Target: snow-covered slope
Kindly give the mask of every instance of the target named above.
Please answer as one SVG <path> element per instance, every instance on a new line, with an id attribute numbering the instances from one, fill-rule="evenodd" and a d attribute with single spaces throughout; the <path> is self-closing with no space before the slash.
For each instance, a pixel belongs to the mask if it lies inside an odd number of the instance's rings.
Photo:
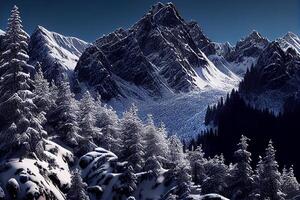
<path id="1" fill-rule="evenodd" d="M 228 63 L 222 55 L 213 55 L 217 52 L 223 53 L 230 49 L 229 44 L 220 45 L 215 49 L 216 45 L 204 36 L 200 28 L 195 22 L 187 23 L 179 14 L 173 4 L 164 4 L 158 3 L 152 7 L 148 13 L 128 30 L 119 29 L 114 32 L 100 38 L 90 47 L 84 51 L 75 69 L 75 73 L 81 85 L 98 91 L 103 99 L 107 101 L 121 113 L 129 107 L 133 102 L 137 104 L 143 117 L 152 113 L 157 122 L 163 121 L 169 130 L 183 137 L 195 135 L 203 129 L 202 124 L 204 120 L 205 108 L 230 91 L 238 85 L 240 78 L 228 69 Z M 213 54 L 207 57 L 204 52 Z"/>
<path id="2" fill-rule="evenodd" d="M 300 67 L 300 55 L 296 49 L 292 47 L 287 49 L 282 47 L 282 43 L 276 41 L 269 44 L 261 54 L 258 59 L 257 63 L 251 71 L 245 75 L 244 79 L 240 86 L 240 92 L 243 93 L 247 101 L 252 103 L 254 106 L 262 108 L 267 108 L 272 110 L 277 113 L 282 111 L 285 102 L 289 97 L 293 98 L 298 96 L 299 87 L 300 83 L 299 79 Z"/>
<path id="3" fill-rule="evenodd" d="M 31 63 L 38 61 L 42 64 L 42 68 L 45 74 L 48 79 L 53 79 L 57 80 L 60 76 L 66 72 L 68 73 L 72 73 L 76 65 L 78 60 L 82 53 L 89 45 L 89 44 L 77 38 L 73 37 L 67 37 L 57 33 L 48 31 L 48 30 L 39 25 L 30 38 L 30 42 L 29 46 Z"/>
<path id="4" fill-rule="evenodd" d="M 245 73 L 247 69 L 248 69 L 253 65 L 255 65 L 258 58 L 261 53 L 264 49 L 269 43 L 268 39 L 264 38 L 261 34 L 256 31 L 254 31 L 246 37 L 237 42 L 236 46 L 225 56 L 226 60 L 231 64 L 228 66 L 230 70 L 239 75 L 242 77 Z"/>
<path id="5" fill-rule="evenodd" d="M 295 34 L 291 32 L 288 32 L 284 37 L 277 39 L 277 41 L 280 45 L 285 51 L 289 48 L 294 48 L 299 54 L 300 52 L 300 38 Z"/>
<path id="6" fill-rule="evenodd" d="M 69 187 L 71 174 L 70 172 L 69 165 L 73 160 L 73 154 L 69 151 L 60 146 L 55 143 L 45 139 L 45 154 L 46 160 L 42 161 L 36 158 L 24 158 L 26 159 L 14 158 L 2 163 L 0 169 L 0 182 L 4 187 L 3 189 L 6 194 L 12 196 L 6 196 L 7 199 L 13 198 L 14 194 L 20 199 L 51 198 L 60 200 L 64 200 L 65 196 L 62 192 Z"/>
<path id="7" fill-rule="evenodd" d="M 150 96 L 155 98 L 174 93 L 187 92 L 198 90 L 208 90 L 212 89 L 225 90 L 231 89 L 239 82 L 239 78 L 232 73 L 227 69 L 222 71 L 215 66 L 199 48 L 205 49 L 203 37 L 199 36 L 197 25 L 185 22 L 172 3 L 164 4 L 158 3 L 152 7 L 148 13 L 128 30 L 120 29 L 108 35 L 98 39 L 94 44 L 95 46 L 88 48 L 81 57 L 75 69 L 79 81 L 85 83 L 90 87 L 96 87 L 100 94 L 108 100 L 114 97 L 118 97 L 122 96 L 129 97 L 136 96 L 141 99 L 145 92 Z M 112 87 L 106 88 L 108 81 Z M 210 42 L 205 40 L 208 46 Z M 136 86 L 136 90 L 131 90 Z M 190 33 L 194 34 L 193 38 Z"/>
<path id="8" fill-rule="evenodd" d="M 4 31 L 0 29 L 0 35 L 4 35 L 6 33 Z"/>

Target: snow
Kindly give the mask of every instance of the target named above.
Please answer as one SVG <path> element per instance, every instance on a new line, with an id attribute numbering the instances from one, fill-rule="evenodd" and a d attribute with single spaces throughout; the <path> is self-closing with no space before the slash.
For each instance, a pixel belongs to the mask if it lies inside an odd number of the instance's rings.
<path id="1" fill-rule="evenodd" d="M 0 29 L 0 35 L 4 35 L 6 33 L 4 31 Z"/>
<path id="2" fill-rule="evenodd" d="M 198 195 L 191 195 L 191 197 L 195 200 L 207 200 L 211 199 L 226 200 L 230 200 L 220 195 L 216 194 L 212 194 L 214 193 L 210 194 L 207 194 L 202 196 Z"/>
<path id="3" fill-rule="evenodd" d="M 129 108 L 133 102 L 139 109 L 139 114 L 142 119 L 147 120 L 147 114 L 152 114 L 155 122 L 157 125 L 161 122 L 165 123 L 167 129 L 171 134 L 176 134 L 182 138 L 190 138 L 198 134 L 207 127 L 204 124 L 204 120 L 207 106 L 211 104 L 217 103 L 220 98 L 225 96 L 231 90 L 223 90 L 209 89 L 211 90 L 199 91 L 194 91 L 187 93 L 174 94 L 155 100 L 151 100 L 149 97 L 147 100 L 127 99 L 115 100 L 108 103 L 121 115 L 124 110 Z"/>
<path id="4" fill-rule="evenodd" d="M 242 62 L 238 62 L 234 61 L 235 62 L 230 62 L 228 66 L 229 70 L 230 70 L 242 78 L 248 69 L 250 69 L 253 64 L 253 67 L 256 63 L 258 58 L 256 57 L 243 57 L 243 58 Z"/>
<path id="5" fill-rule="evenodd" d="M 39 31 L 41 39 L 42 40 L 44 44 L 44 48 L 43 49 L 42 48 L 40 53 L 48 54 L 52 58 L 53 62 L 57 61 L 64 66 L 65 70 L 73 71 L 76 65 L 78 60 L 85 48 L 89 46 L 90 45 L 86 42 L 81 40 L 74 37 L 67 37 L 57 33 L 49 31 L 45 28 L 39 25 L 37 31 Z"/>
<path id="6" fill-rule="evenodd" d="M 234 86 L 238 84 L 240 80 L 240 78 L 238 77 L 229 70 L 226 66 L 222 66 L 222 71 L 219 69 L 203 54 L 204 56 L 208 61 L 208 65 L 199 67 L 195 69 L 196 73 L 197 73 L 197 77 L 195 77 L 198 87 L 203 90 L 203 86 L 208 89 L 212 89 L 225 90 L 231 90 Z M 206 87 L 209 86 L 211 87 Z"/>
<path id="7" fill-rule="evenodd" d="M 50 166 L 49 161 L 43 161 L 36 159 L 31 159 L 27 158 L 22 160 L 18 158 L 8 160 L 5 164 L 6 166 L 6 170 L 1 170 L 0 175 L 0 183 L 5 184 L 13 181 L 15 185 L 19 185 L 20 189 L 20 194 L 17 195 L 21 198 L 25 198 L 24 197 L 29 194 L 33 194 L 32 195 L 45 193 L 49 195 L 51 191 L 55 197 L 59 200 L 65 199 L 64 194 L 63 195 L 60 189 L 70 184 L 71 177 L 70 172 L 67 161 L 71 161 L 73 157 L 72 153 L 58 145 L 48 140 L 44 140 L 45 144 L 45 149 L 44 153 L 51 159 L 53 159 L 54 164 Z M 51 180 L 50 177 L 52 175 L 57 177 L 59 181 L 58 185 Z"/>
<path id="8" fill-rule="evenodd" d="M 292 48 L 296 50 L 298 54 L 299 52 L 300 54 L 300 41 L 299 37 L 295 34 L 291 32 L 288 32 L 285 36 L 276 40 L 280 44 L 281 48 L 285 51 L 289 48 Z"/>

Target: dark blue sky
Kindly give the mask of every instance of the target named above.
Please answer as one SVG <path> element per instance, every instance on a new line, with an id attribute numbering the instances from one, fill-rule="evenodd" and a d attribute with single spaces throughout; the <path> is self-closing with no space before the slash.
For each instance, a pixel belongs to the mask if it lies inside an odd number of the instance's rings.
<path id="1" fill-rule="evenodd" d="M 97 37 L 110 32 L 120 27 L 128 28 L 143 16 L 156 1 L 152 0 L 58 0 L 0 0 L 0 28 L 5 29 L 10 10 L 14 4 L 18 5 L 21 11 L 26 31 L 30 33 L 34 30 L 37 25 L 41 25 L 50 30 L 67 35 L 75 36 L 87 41 L 94 41 Z M 198 22 L 208 37 L 215 41 L 223 42 L 228 41 L 233 44 L 242 37 L 246 35 L 251 31 L 255 29 L 267 37 L 272 40 L 283 35 L 289 31 L 300 34 L 300 0 L 179 0 L 174 0 L 173 2 L 183 17 L 187 20 L 195 19 Z M 161 2 L 170 2 L 162 0 Z"/>

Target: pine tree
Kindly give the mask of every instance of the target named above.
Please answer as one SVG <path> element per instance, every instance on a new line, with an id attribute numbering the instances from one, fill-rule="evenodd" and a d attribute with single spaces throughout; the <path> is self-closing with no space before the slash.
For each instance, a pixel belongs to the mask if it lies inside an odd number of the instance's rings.
<path id="1" fill-rule="evenodd" d="M 137 172 L 141 171 L 144 165 L 144 156 L 143 131 L 143 125 L 137 114 L 137 108 L 134 106 L 132 106 L 129 111 L 126 112 L 122 120 L 121 127 L 121 131 L 123 139 L 122 158 L 124 160 L 129 161 L 127 162 L 132 166 L 136 173 Z"/>
<path id="2" fill-rule="evenodd" d="M 95 108 L 96 108 L 95 103 L 93 98 L 87 90 L 83 96 L 83 97 L 80 103 L 80 107 L 79 117 L 80 115 L 79 125 L 81 129 L 80 130 L 80 135 L 84 137 L 89 138 L 96 141 L 100 140 L 101 134 L 100 128 L 96 127 Z"/>
<path id="3" fill-rule="evenodd" d="M 39 109 L 45 112 L 48 112 L 50 108 L 54 106 L 55 103 L 53 99 L 52 98 L 48 81 L 44 78 L 43 73 L 40 67 L 38 67 L 37 72 L 34 77 L 34 92 L 36 96 L 34 99 L 35 104 L 37 105 Z"/>
<path id="4" fill-rule="evenodd" d="M 179 139 L 176 135 L 173 135 L 168 138 L 169 152 L 169 159 L 175 166 L 186 162 L 185 156 L 183 152 L 183 146 L 180 140 Z"/>
<path id="5" fill-rule="evenodd" d="M 201 185 L 203 181 L 206 177 L 205 170 L 205 168 L 204 168 L 207 161 L 208 160 L 204 157 L 204 153 L 202 149 L 202 146 L 200 145 L 193 151 L 189 151 L 188 154 L 188 159 L 190 163 L 192 175 L 192 179 L 195 184 L 200 185 Z"/>
<path id="6" fill-rule="evenodd" d="M 87 186 L 82 180 L 80 173 L 78 170 L 75 170 L 73 173 L 71 182 L 71 186 L 67 194 L 66 199 L 69 200 L 78 200 L 76 199 L 85 200 L 89 200 L 89 196 L 86 193 L 85 189 Z"/>
<path id="7" fill-rule="evenodd" d="M 144 171 L 148 172 L 146 171 L 151 171 L 154 176 L 154 177 L 158 177 L 159 174 L 161 169 L 162 169 L 162 166 L 161 165 L 155 156 L 151 156 L 153 157 L 150 157 L 146 160 L 144 170 Z"/>
<path id="8" fill-rule="evenodd" d="M 169 143 L 169 158 L 171 162 L 172 162 L 174 166 L 170 169 L 171 171 L 172 176 L 176 181 L 177 186 L 176 193 L 177 194 L 179 199 L 187 199 L 190 193 L 191 181 L 190 171 L 190 167 L 189 163 L 186 158 L 186 156 L 183 151 L 183 145 L 179 139 L 176 135 L 173 135 L 168 138 Z"/>
<path id="9" fill-rule="evenodd" d="M 54 110 L 50 113 L 49 119 L 49 123 L 53 128 L 56 133 L 56 134 L 60 135 L 61 139 L 67 144 L 71 146 L 77 146 L 80 139 L 82 139 L 82 138 L 79 134 L 79 129 L 77 121 L 78 119 L 77 114 L 77 110 L 78 110 L 76 101 L 73 94 L 70 89 L 69 83 L 66 80 L 61 82 L 60 83 L 58 87 L 58 97 L 56 101 L 56 105 L 57 105 Z"/>
<path id="10" fill-rule="evenodd" d="M 157 129 L 154 124 L 152 117 L 149 114 L 148 118 L 148 122 L 145 128 L 145 159 L 149 158 L 150 157 L 155 156 L 162 165 L 166 159 L 168 155 L 168 145 L 166 131 L 163 123 L 158 129 Z"/>
<path id="11" fill-rule="evenodd" d="M 95 143 L 104 148 L 108 150 L 113 151 L 116 155 L 120 156 L 120 154 L 122 143 L 122 139 L 120 131 L 120 121 L 116 113 L 112 108 L 102 104 L 100 97 L 97 97 L 96 106 L 96 126 L 101 129 L 102 135 L 100 141 L 95 141 Z"/>
<path id="12" fill-rule="evenodd" d="M 278 164 L 275 159 L 275 152 L 276 152 L 273 146 L 272 141 L 270 141 L 267 148 L 266 149 L 265 155 L 263 158 L 258 170 L 259 175 L 258 173 L 259 188 L 261 196 L 263 199 L 269 198 L 273 200 L 281 200 L 285 199 L 285 194 L 282 192 L 281 175 L 278 169 Z"/>
<path id="13" fill-rule="evenodd" d="M 203 182 L 202 185 L 202 190 L 204 194 L 210 193 L 214 193 L 223 194 L 225 189 L 227 188 L 227 184 L 226 181 L 228 174 L 228 167 L 225 163 L 223 155 L 219 156 L 216 155 L 214 158 L 209 159 L 207 163 L 205 165 L 205 170 L 207 177 Z"/>
<path id="14" fill-rule="evenodd" d="M 251 165 L 251 152 L 247 151 L 249 139 L 245 136 L 242 135 L 239 143 L 238 144 L 238 148 L 234 153 L 235 160 L 237 161 L 236 165 L 234 167 L 232 171 L 231 169 L 230 190 L 229 188 L 232 198 L 233 199 L 244 199 L 249 196 L 249 195 L 252 191 L 253 187 L 253 171 Z"/>
<path id="15" fill-rule="evenodd" d="M 287 199 L 291 199 L 297 195 L 300 195 L 300 191 L 299 184 L 294 174 L 293 166 L 291 166 L 288 171 L 286 168 L 283 169 L 281 181 L 282 185 L 282 191 L 287 195 L 286 197 Z"/>
<path id="16" fill-rule="evenodd" d="M 118 192 L 120 196 L 125 195 L 127 197 L 131 197 L 129 196 L 133 195 L 133 194 L 137 187 L 137 178 L 134 172 L 134 170 L 132 166 L 130 165 L 128 165 L 125 172 L 120 176 L 121 185 L 120 186 L 118 189 Z"/>
<path id="17" fill-rule="evenodd" d="M 0 141 L 6 141 L 2 143 L 0 148 L 2 153 L 9 152 L 13 154 L 21 154 L 21 156 L 27 155 L 32 152 L 37 153 L 36 148 L 41 141 L 42 137 L 47 134 L 43 129 L 40 119 L 44 118 L 38 108 L 32 101 L 36 94 L 32 93 L 33 85 L 33 81 L 31 80 L 29 72 L 33 71 L 34 67 L 27 64 L 28 57 L 27 52 L 27 48 L 28 36 L 22 28 L 21 21 L 18 9 L 15 5 L 11 11 L 11 15 L 8 21 L 8 27 L 5 36 L 5 50 L 1 57 L 0 76 L 1 74 L 0 87 L 0 132 L 1 130 Z M 15 151 L 21 148 L 21 151 Z"/>

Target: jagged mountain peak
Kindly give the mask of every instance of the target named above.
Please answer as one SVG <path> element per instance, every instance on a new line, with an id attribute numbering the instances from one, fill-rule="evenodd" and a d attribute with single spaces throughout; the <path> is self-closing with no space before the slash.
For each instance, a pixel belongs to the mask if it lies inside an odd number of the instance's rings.
<path id="1" fill-rule="evenodd" d="M 294 49 L 295 50 L 299 53 L 300 53 L 300 38 L 295 34 L 291 32 L 289 32 L 281 38 L 279 38 L 276 40 L 280 45 L 283 50 L 286 51 L 290 48 Z"/>
<path id="2" fill-rule="evenodd" d="M 260 39 L 264 37 L 258 32 L 259 31 L 254 30 L 246 37 L 249 38 L 256 39 Z"/>
<path id="3" fill-rule="evenodd" d="M 236 81 L 236 77 L 223 73 L 207 58 L 206 54 L 215 52 L 215 45 L 210 40 L 205 37 L 200 28 L 195 22 L 187 23 L 184 20 L 179 14 L 174 5 L 170 3 L 166 4 L 158 3 L 153 6 L 147 14 L 143 16 L 140 20 L 127 30 L 119 29 L 96 40 L 95 44 L 104 55 L 110 65 L 101 65 L 99 60 L 98 68 L 111 72 L 110 81 L 120 85 L 133 84 L 155 95 L 162 95 L 167 91 L 172 93 L 183 92 L 188 92 L 197 89 L 232 87 L 232 83 Z M 81 70 L 84 70 L 86 65 L 91 66 L 91 63 L 97 64 L 91 61 L 94 54 L 80 59 L 87 60 L 91 62 L 79 62 L 75 70 L 79 75 Z M 79 77 L 80 80 L 87 82 L 90 86 L 99 81 Z M 142 93 L 137 91 L 129 93 Z M 129 88 L 125 87 L 126 91 Z M 122 92 L 123 94 L 129 92 Z"/>
<path id="4" fill-rule="evenodd" d="M 299 38 L 297 34 L 294 33 L 289 31 L 286 35 L 284 35 L 283 39 L 287 39 L 294 38 L 298 39 Z"/>
<path id="5" fill-rule="evenodd" d="M 82 53 L 90 44 L 84 41 L 74 37 L 67 37 L 55 32 L 52 32 L 41 26 L 38 26 L 33 33 L 30 38 L 29 48 L 30 60 L 31 63 L 38 62 L 42 63 L 42 68 L 45 73 L 46 77 L 50 80 L 57 80 L 66 73 L 71 74 L 76 65 L 78 60 Z"/>

